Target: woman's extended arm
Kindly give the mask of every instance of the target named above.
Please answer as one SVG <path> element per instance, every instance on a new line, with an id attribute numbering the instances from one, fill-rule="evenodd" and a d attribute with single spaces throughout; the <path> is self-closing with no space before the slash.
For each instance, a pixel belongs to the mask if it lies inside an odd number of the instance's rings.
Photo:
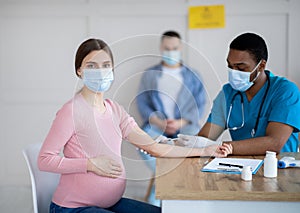
<path id="1" fill-rule="evenodd" d="M 221 146 L 215 145 L 209 146 L 205 148 L 190 148 L 165 144 L 161 144 L 156 142 L 148 135 L 142 130 L 138 127 L 135 127 L 129 134 L 127 138 L 129 142 L 146 151 L 153 156 L 158 157 L 183 157 L 204 156 L 208 156 L 225 157 L 231 153 L 231 145 L 227 145 Z"/>

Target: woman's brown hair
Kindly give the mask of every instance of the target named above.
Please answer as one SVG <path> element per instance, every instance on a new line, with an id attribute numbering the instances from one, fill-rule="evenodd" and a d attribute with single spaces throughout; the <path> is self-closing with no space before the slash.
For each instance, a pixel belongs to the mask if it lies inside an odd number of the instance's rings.
<path id="1" fill-rule="evenodd" d="M 111 50 L 107 44 L 103 41 L 99 39 L 96 39 L 92 38 L 83 42 L 79 47 L 76 53 L 75 60 L 75 72 L 78 77 L 80 77 L 77 72 L 77 71 L 81 66 L 83 60 L 89 53 L 93 51 L 102 50 L 106 52 L 110 57 L 112 62 L 112 66 L 114 64 L 113 60 L 113 56 Z"/>

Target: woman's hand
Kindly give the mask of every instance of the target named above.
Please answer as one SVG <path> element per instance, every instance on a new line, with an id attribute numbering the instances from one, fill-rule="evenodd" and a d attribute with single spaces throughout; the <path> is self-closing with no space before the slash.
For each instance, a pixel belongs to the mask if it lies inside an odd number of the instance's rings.
<path id="1" fill-rule="evenodd" d="M 102 156 L 100 157 L 92 158 L 88 159 L 88 166 L 87 170 L 93 172 L 98 175 L 101 176 L 113 178 L 115 178 L 119 177 L 122 173 L 122 168 L 120 164 L 114 160 L 106 156 Z"/>
<path id="2" fill-rule="evenodd" d="M 224 143 L 220 146 L 217 146 L 215 149 L 214 154 L 212 151 L 212 154 L 213 156 L 221 158 L 226 157 L 231 154 L 232 154 L 233 149 L 231 144 L 228 144 Z"/>

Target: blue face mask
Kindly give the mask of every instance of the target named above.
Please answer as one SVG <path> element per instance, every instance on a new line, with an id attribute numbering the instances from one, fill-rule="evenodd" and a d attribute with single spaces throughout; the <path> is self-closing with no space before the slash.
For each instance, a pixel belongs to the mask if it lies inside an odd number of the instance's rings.
<path id="1" fill-rule="evenodd" d="M 243 92 L 249 89 L 254 83 L 254 82 L 258 77 L 260 73 L 261 72 L 258 72 L 256 77 L 251 81 L 250 80 L 250 75 L 257 69 L 261 62 L 261 60 L 254 69 L 250 72 L 241 71 L 228 68 L 228 74 L 229 82 L 232 88 L 239 91 Z"/>
<path id="2" fill-rule="evenodd" d="M 163 63 L 164 62 L 168 65 L 173 66 L 179 63 L 180 63 L 181 59 L 181 52 L 177 50 L 173 50 L 175 51 L 163 51 L 162 56 Z"/>
<path id="3" fill-rule="evenodd" d="M 114 79 L 112 68 L 108 68 L 106 69 L 84 69 L 83 72 L 83 82 L 86 87 L 94 92 L 102 92 L 107 91 L 110 87 Z"/>

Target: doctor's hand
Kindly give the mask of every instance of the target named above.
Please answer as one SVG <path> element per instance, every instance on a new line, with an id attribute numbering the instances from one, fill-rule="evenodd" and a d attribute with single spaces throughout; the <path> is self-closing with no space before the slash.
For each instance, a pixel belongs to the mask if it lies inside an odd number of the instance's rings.
<path id="1" fill-rule="evenodd" d="M 98 156 L 100 157 L 92 158 L 88 159 L 88 161 L 87 170 L 93 172 L 98 175 L 101 176 L 113 178 L 115 178 L 119 177 L 122 173 L 122 168 L 120 164 L 114 160 L 106 156 Z"/>
<path id="2" fill-rule="evenodd" d="M 212 145 L 219 145 L 219 143 L 215 141 L 209 139 L 205 137 L 199 136 L 186 135 L 182 134 L 178 134 L 178 139 L 175 143 L 176 145 L 183 146 L 191 148 L 200 148 Z"/>
<path id="3" fill-rule="evenodd" d="M 211 140 L 205 137 L 188 135 L 178 134 L 178 139 L 175 143 L 176 145 L 183 146 L 191 148 L 198 148 L 202 149 L 201 156 L 210 156 L 221 157 L 225 157 L 232 153 L 233 152 L 233 148 L 231 144 L 228 144 Z"/>

